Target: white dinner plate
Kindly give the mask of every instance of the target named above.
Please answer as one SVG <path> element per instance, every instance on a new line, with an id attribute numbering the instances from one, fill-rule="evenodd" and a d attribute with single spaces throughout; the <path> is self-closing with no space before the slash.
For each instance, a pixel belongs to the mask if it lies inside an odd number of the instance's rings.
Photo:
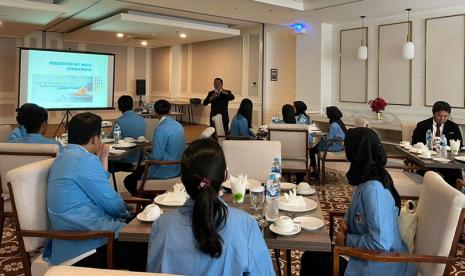
<path id="1" fill-rule="evenodd" d="M 174 207 L 179 207 L 184 205 L 185 201 L 184 202 L 176 201 L 164 201 L 165 198 L 167 194 L 162 194 L 155 197 L 154 202 L 160 205 Z M 187 196 L 186 199 L 187 201 Z"/>
<path id="2" fill-rule="evenodd" d="M 261 182 L 257 180 L 253 179 L 246 179 L 248 180 L 248 184 L 246 188 L 247 190 L 251 190 L 249 189 L 259 186 L 261 186 Z M 231 189 L 231 182 L 229 179 L 222 183 L 223 188 Z"/>
<path id="3" fill-rule="evenodd" d="M 299 191 L 298 187 L 296 191 L 298 193 L 296 194 L 302 195 L 309 196 L 307 195 L 312 195 L 316 193 L 316 190 L 314 188 L 310 187 L 310 188 L 305 190 L 301 190 Z"/>
<path id="4" fill-rule="evenodd" d="M 285 201 L 285 197 L 283 196 L 279 198 L 278 203 L 278 208 L 281 210 L 291 212 L 305 212 L 310 211 L 316 208 L 317 208 L 318 204 L 313 200 L 312 199 L 304 198 L 306 204 L 305 208 L 304 206 L 300 207 L 296 206 L 286 206 L 281 203 L 284 201 Z"/>
<path id="5" fill-rule="evenodd" d="M 111 153 L 109 154 L 116 155 L 120 155 L 125 153 L 127 151 L 119 149 L 111 148 L 109 152 Z"/>
<path id="6" fill-rule="evenodd" d="M 293 231 L 287 232 L 282 232 L 277 230 L 274 223 L 272 223 L 269 228 L 270 228 L 271 231 L 276 234 L 287 236 L 298 234 L 301 230 L 302 229 L 300 225 L 296 223 L 295 225 L 296 227 Z"/>
<path id="7" fill-rule="evenodd" d="M 116 143 L 111 145 L 115 148 L 131 148 L 136 146 L 136 144 L 134 143 L 129 143 L 123 142 L 125 143 Z"/>
<path id="8" fill-rule="evenodd" d="M 316 230 L 322 228 L 325 224 L 323 220 L 314 217 L 306 216 L 300 216 L 302 217 L 297 217 L 293 219 L 293 221 L 299 224 L 300 224 L 301 228 L 305 230 L 310 230 L 308 231 Z"/>
<path id="9" fill-rule="evenodd" d="M 293 183 L 283 182 L 281 182 L 280 185 L 280 189 L 283 190 L 290 190 L 298 187 L 297 186 L 297 185 Z"/>
<path id="10" fill-rule="evenodd" d="M 143 143 L 147 142 L 147 139 L 136 139 L 136 141 L 134 142 L 139 143 Z"/>
<path id="11" fill-rule="evenodd" d="M 450 159 L 442 158 L 433 158 L 433 160 L 441 163 L 447 163 L 451 161 Z"/>
<path id="12" fill-rule="evenodd" d="M 142 213 L 137 214 L 136 218 L 141 221 L 144 222 L 149 222 L 151 223 L 158 219 L 157 217 L 155 220 L 151 220 L 147 219 L 145 215 L 141 212 Z M 160 210 L 160 215 L 164 213 L 162 212 L 164 211 Z"/>
<path id="13" fill-rule="evenodd" d="M 460 161 L 461 162 L 465 162 L 465 156 L 457 156 L 455 157 L 454 158 L 454 159 Z"/>
<path id="14" fill-rule="evenodd" d="M 427 157 L 420 155 L 419 154 L 419 158 L 427 160 L 431 160 L 433 158 L 431 157 Z"/>
<path id="15" fill-rule="evenodd" d="M 114 142 L 114 138 L 103 138 L 102 141 L 104 143 L 113 143 Z"/>

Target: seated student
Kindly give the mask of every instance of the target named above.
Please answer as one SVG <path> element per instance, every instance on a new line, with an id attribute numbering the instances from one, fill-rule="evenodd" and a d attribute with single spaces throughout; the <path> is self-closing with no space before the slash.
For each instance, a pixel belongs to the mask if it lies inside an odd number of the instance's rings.
<path id="1" fill-rule="evenodd" d="M 256 221 L 248 214 L 241 210 L 229 207 L 218 195 L 219 190 L 226 177 L 226 164 L 224 155 L 220 145 L 212 139 L 202 139 L 194 141 L 186 150 L 181 161 L 182 181 L 190 197 L 182 207 L 165 214 L 153 223 L 150 238 L 147 263 L 147 272 L 168 273 L 182 275 L 275 275 L 270 255 Z"/>
<path id="2" fill-rule="evenodd" d="M 318 172 L 316 168 L 316 158 L 320 150 L 324 149 L 331 152 L 336 152 L 343 151 L 344 147 L 342 143 L 347 133 L 347 129 L 345 125 L 341 119 L 343 116 L 342 112 L 335 106 L 330 106 L 326 108 L 326 113 L 329 120 L 330 125 L 327 137 L 328 143 L 322 140 L 317 144 L 310 149 L 310 165 L 312 169 L 311 176 L 315 178 L 319 178 Z"/>
<path id="3" fill-rule="evenodd" d="M 310 125 L 311 123 L 310 117 L 306 114 L 307 107 L 305 103 L 302 101 L 295 101 L 294 103 L 296 122 L 298 124 L 303 124 Z"/>
<path id="4" fill-rule="evenodd" d="M 145 123 L 144 119 L 133 111 L 133 100 L 131 96 L 127 95 L 122 95 L 118 100 L 118 109 L 122 112 L 122 116 L 121 116 L 115 121 L 115 125 L 118 124 L 121 130 L 121 138 L 131 137 L 136 139 L 140 136 L 145 136 Z M 122 159 L 117 162 L 112 162 L 110 169 L 112 171 L 122 171 L 130 169 L 134 166 L 134 163 L 137 163 L 139 159 L 139 153 L 135 153 L 123 159 Z M 112 130 L 108 136 L 113 137 L 114 125 Z"/>
<path id="5" fill-rule="evenodd" d="M 368 128 L 356 128 L 350 130 L 345 140 L 345 147 L 347 158 L 350 163 L 350 168 L 346 175 L 350 185 L 355 186 L 350 205 L 342 226 L 343 233 L 339 234 L 336 239 L 336 245 L 380 251 L 408 253 L 408 249 L 401 237 L 398 221 L 401 205 L 401 199 L 385 166 L 387 161 L 387 155 L 378 137 L 374 131 Z M 386 263 L 367 261 L 351 257 L 347 264 L 346 259 L 341 258 L 339 275 L 365 275 L 388 276 L 394 275 L 399 276 L 416 275 L 415 266 L 404 263 Z M 301 261 L 301 275 L 316 275 L 321 276 L 332 275 L 332 253 L 304 252 Z"/>
<path id="6" fill-rule="evenodd" d="M 68 134 L 69 145 L 53 163 L 49 172 L 47 192 L 47 209 L 52 230 L 63 230 L 114 231 L 116 240 L 120 231 L 126 225 L 125 221 L 130 215 L 122 199 L 109 183 L 110 175 L 107 170 L 109 146 L 102 143 L 100 139 L 101 127 L 101 117 L 91 113 L 81 113 L 73 117 L 69 123 Z M 43 258 L 53 265 L 59 264 L 96 248 L 97 252 L 78 262 L 77 266 L 102 267 L 106 266 L 105 258 L 107 240 L 103 238 L 85 240 L 64 240 L 52 239 L 47 241 Z M 140 245 L 115 241 L 115 265 L 143 271 L 144 264 L 136 260 L 136 256 L 143 257 L 144 250 L 136 253 L 136 249 L 141 249 Z M 134 258 L 128 259 L 128 255 Z"/>
<path id="7" fill-rule="evenodd" d="M 252 122 L 253 103 L 250 99 L 245 98 L 241 102 L 240 106 L 236 115 L 233 119 L 230 128 L 230 136 L 241 137 L 247 137 L 254 138 L 255 134 L 252 129 L 252 125 L 251 120 Z"/>
<path id="8" fill-rule="evenodd" d="M 24 116 L 27 112 L 28 108 L 32 105 L 27 103 L 23 104 L 19 109 L 18 107 L 16 119 L 18 124 L 16 128 L 13 129 L 8 138 L 8 142 L 12 142 L 16 139 L 25 137 L 27 134 L 26 128 L 24 126 Z"/>
<path id="9" fill-rule="evenodd" d="M 439 138 L 444 134 L 447 139 L 447 143 L 450 144 L 450 140 L 461 140 L 461 146 L 464 144 L 459 126 L 454 122 L 449 119 L 451 111 L 451 106 L 447 102 L 441 101 L 434 102 L 432 109 L 433 117 L 425 120 L 418 123 L 412 135 L 412 144 L 415 144 L 419 142 L 426 144 L 426 134 L 428 130 L 432 131 L 433 136 Z M 451 169 L 438 169 L 437 171 L 443 176 L 444 180 L 455 187 L 456 179 L 462 179 L 462 174 L 461 170 Z"/>
<path id="10" fill-rule="evenodd" d="M 158 126 L 153 131 L 151 160 L 166 161 L 179 161 L 181 158 L 185 148 L 185 139 L 183 126 L 180 123 L 168 116 L 171 106 L 169 102 L 165 100 L 159 100 L 154 105 L 155 113 L 160 119 Z M 153 179 L 169 179 L 179 176 L 181 169 L 179 165 L 152 165 L 149 169 L 148 178 Z M 127 190 L 133 195 L 137 195 L 137 183 L 143 174 L 144 168 L 142 167 L 124 179 L 124 184 Z"/>
<path id="11" fill-rule="evenodd" d="M 10 142 L 15 143 L 20 143 L 43 144 L 55 144 L 59 146 L 60 153 L 64 148 L 60 142 L 53 139 L 46 138 L 43 136 L 47 130 L 48 124 L 48 114 L 46 109 L 35 104 L 29 104 L 26 112 L 22 116 L 23 120 L 23 124 L 27 132 L 26 136 L 15 139 Z"/>
<path id="12" fill-rule="evenodd" d="M 296 120 L 294 108 L 293 106 L 289 104 L 286 104 L 282 106 L 282 119 L 274 123 L 278 124 L 296 124 Z"/>

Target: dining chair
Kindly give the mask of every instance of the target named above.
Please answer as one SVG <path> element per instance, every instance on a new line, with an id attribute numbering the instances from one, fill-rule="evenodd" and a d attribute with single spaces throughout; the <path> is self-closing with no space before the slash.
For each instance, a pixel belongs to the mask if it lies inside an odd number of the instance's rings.
<path id="1" fill-rule="evenodd" d="M 71 276 L 119 276 L 143 276 L 147 275 L 162 276 L 171 276 L 175 274 L 152 273 L 146 272 L 138 272 L 117 270 L 101 269 L 90 268 L 69 266 L 54 266 L 49 269 L 45 274 L 45 276 L 60 276 L 64 275 Z"/>
<path id="2" fill-rule="evenodd" d="M 247 140 L 249 141 L 237 140 L 227 140 L 223 142 L 223 149 L 228 170 L 228 175 L 237 177 L 240 174 L 245 174 L 248 178 L 257 180 L 262 183 L 266 183 L 271 168 L 275 158 L 281 158 L 281 142 L 277 141 Z"/>
<path id="3" fill-rule="evenodd" d="M 297 173 L 305 173 L 305 178 L 308 182 L 309 159 L 308 152 L 308 126 L 303 124 L 270 124 L 268 127 L 268 140 L 281 142 L 281 155 L 282 159 L 281 163 L 282 172 Z"/>
<path id="4" fill-rule="evenodd" d="M 15 230 L 19 243 L 19 249 L 26 276 L 35 275 L 43 275 L 49 267 L 48 263 L 42 259 L 42 253 L 35 257 L 30 254 L 37 249 L 44 246 L 47 239 L 78 240 L 83 240 L 99 238 L 104 238 L 108 239 L 107 257 L 107 264 L 108 268 L 112 268 L 112 253 L 114 233 L 106 231 L 57 231 L 51 230 L 48 218 L 46 202 L 47 185 L 48 173 L 54 159 L 50 158 L 13 169 L 6 173 L 5 180 L 8 184 L 13 210 L 13 216 L 16 227 Z M 63 263 L 63 265 L 70 265 L 96 252 L 95 249 Z"/>
<path id="5" fill-rule="evenodd" d="M 180 165 L 180 161 L 166 161 L 150 160 L 146 160 L 144 166 L 144 171 L 140 181 L 138 181 L 138 185 L 137 196 L 143 198 L 152 197 L 163 193 L 171 189 L 177 183 L 181 183 L 181 178 L 180 176 L 168 179 L 150 179 L 148 173 L 150 167 L 155 165 L 162 166 L 167 166 Z"/>
<path id="6" fill-rule="evenodd" d="M 320 149 L 318 156 L 318 169 L 320 172 L 320 163 L 321 165 L 321 184 L 324 185 L 326 184 L 326 163 L 331 162 L 348 162 L 348 161 L 346 157 L 345 151 L 341 151 L 337 152 L 328 151 L 327 148 L 322 148 L 324 149 Z M 344 145 L 344 140 L 330 139 L 327 138 L 327 136 L 324 136 L 325 145 L 328 147 L 333 144 L 340 144 Z"/>
<path id="7" fill-rule="evenodd" d="M 226 132 L 225 132 L 223 123 L 222 116 L 221 114 L 216 114 L 218 115 L 213 116 L 211 120 L 212 120 L 214 127 L 216 131 L 217 139 L 218 137 L 218 142 L 219 142 L 221 146 L 223 142 L 227 137 L 226 136 Z"/>
<path id="8" fill-rule="evenodd" d="M 204 138 L 208 138 L 212 137 L 215 133 L 215 128 L 213 127 L 209 127 L 202 131 L 202 132 L 199 137 L 200 139 Z"/>
<path id="9" fill-rule="evenodd" d="M 12 217 L 13 213 L 10 196 L 5 178 L 6 173 L 12 169 L 19 167 L 23 165 L 46 159 L 55 158 L 59 153 L 59 149 L 57 145 L 53 144 L 34 144 L 12 143 L 0 143 L 0 190 L 1 194 L 0 201 L 0 243 L 2 238 L 4 223 L 6 217 Z"/>
<path id="10" fill-rule="evenodd" d="M 437 276 L 442 275 L 449 275 L 452 261 L 456 260 L 457 246 L 464 222 L 465 216 L 465 195 L 452 187 L 437 173 L 430 171 L 425 174 L 423 186 L 419 199 L 416 211 L 418 220 L 415 238 L 415 245 L 413 254 L 405 253 L 386 252 L 340 246 L 335 246 L 333 250 L 334 260 L 333 275 L 338 275 L 339 267 L 339 256 L 343 256 L 354 257 L 368 261 L 381 262 L 402 262 L 417 263 L 419 275 Z M 336 215 L 342 215 L 330 213 L 330 238 L 334 232 L 334 224 L 333 220 Z"/>
<path id="11" fill-rule="evenodd" d="M 148 141 L 152 141 L 154 129 L 158 126 L 159 122 L 159 119 L 148 118 L 144 118 L 146 129 L 145 136 L 147 140 Z"/>
<path id="12" fill-rule="evenodd" d="M 413 133 L 415 129 L 417 124 L 413 122 L 403 122 L 401 123 L 402 131 L 402 140 L 405 141 L 411 141 L 412 139 Z"/>
<path id="13" fill-rule="evenodd" d="M 0 125 L 0 143 L 4 143 L 8 142 L 8 138 L 12 130 L 12 127 L 9 125 Z"/>

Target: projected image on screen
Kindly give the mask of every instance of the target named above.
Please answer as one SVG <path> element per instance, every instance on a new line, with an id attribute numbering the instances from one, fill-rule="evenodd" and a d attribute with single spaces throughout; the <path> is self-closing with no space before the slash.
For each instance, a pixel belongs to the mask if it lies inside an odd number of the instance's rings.
<path id="1" fill-rule="evenodd" d="M 113 104 L 113 94 L 114 56 L 105 54 L 54 51 L 31 49 L 21 49 L 21 67 L 19 105 L 26 103 L 35 103 L 49 109 L 58 109 L 62 110 L 77 109 L 99 109 L 112 108 Z"/>

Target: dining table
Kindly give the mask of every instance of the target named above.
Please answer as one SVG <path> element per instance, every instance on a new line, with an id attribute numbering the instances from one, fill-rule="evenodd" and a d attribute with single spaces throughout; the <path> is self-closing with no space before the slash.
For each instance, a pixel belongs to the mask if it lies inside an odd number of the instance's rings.
<path id="1" fill-rule="evenodd" d="M 397 145 L 396 148 L 404 155 L 410 160 L 419 166 L 426 170 L 443 169 L 456 169 L 465 170 L 465 162 L 458 161 L 455 157 L 460 156 L 465 157 L 465 151 L 459 151 L 458 155 L 453 155 L 448 151 L 448 158 L 449 162 L 448 163 L 436 161 L 434 159 L 428 159 L 422 158 L 419 154 L 411 152 L 408 148 L 405 148 L 400 145 Z M 433 155 L 433 158 L 436 156 L 438 155 Z"/>
<path id="2" fill-rule="evenodd" d="M 316 251 L 321 252 L 331 252 L 331 242 L 327 228 L 324 226 L 316 230 L 309 231 L 302 229 L 298 234 L 286 236 L 275 234 L 270 230 L 269 226 L 272 222 L 267 222 L 262 218 L 259 224 L 261 230 L 265 241 L 269 249 L 274 249 L 278 255 L 280 249 L 286 250 L 287 268 L 288 272 L 291 272 L 290 261 L 291 255 L 290 250 Z M 123 228 L 119 234 L 119 241 L 138 242 L 149 242 L 152 225 L 152 223 L 143 222 L 135 218 Z M 320 203 L 318 199 L 317 192 L 313 194 L 305 197 L 313 200 L 317 203 L 317 207 L 311 211 L 299 212 L 279 211 L 279 216 L 288 216 L 292 218 L 300 216 L 308 216 L 317 218 L 324 221 L 323 215 Z M 255 210 L 251 208 L 250 197 L 246 195 L 244 202 L 240 204 L 233 203 L 232 193 L 226 192 L 222 195 L 222 199 L 231 207 L 240 209 L 252 215 Z M 171 211 L 178 207 L 159 206 L 166 213 Z"/>

